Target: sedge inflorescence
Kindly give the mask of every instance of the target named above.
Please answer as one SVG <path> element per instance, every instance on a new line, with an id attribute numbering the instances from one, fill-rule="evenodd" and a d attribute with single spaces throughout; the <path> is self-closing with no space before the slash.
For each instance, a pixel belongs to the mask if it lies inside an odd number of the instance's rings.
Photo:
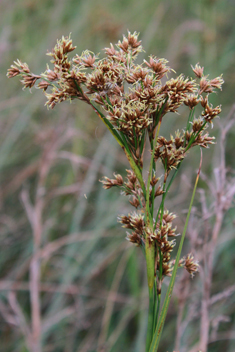
<path id="1" fill-rule="evenodd" d="M 176 216 L 164 207 L 164 201 L 167 191 L 167 183 L 169 175 L 177 170 L 191 148 L 198 146 L 206 148 L 215 140 L 209 135 L 208 128 L 221 111 L 221 106 L 213 107 L 209 102 L 209 95 L 222 87 L 223 81 L 222 76 L 212 79 L 204 75 L 204 69 L 198 63 L 192 68 L 196 79 L 188 78 L 181 74 L 175 78 L 167 78 L 173 70 L 168 66 L 168 60 L 151 56 L 139 64 L 135 63 L 139 53 L 144 52 L 136 32 L 131 32 L 116 44 L 104 49 L 105 57 L 101 58 L 87 50 L 70 58 L 70 53 L 75 50 L 70 37 L 63 37 L 57 43 L 52 51 L 47 54 L 51 57 L 51 68 L 48 64 L 46 71 L 40 75 L 33 74 L 26 63 L 16 60 L 8 71 L 8 78 L 20 76 L 24 88 L 31 88 L 35 86 L 43 91 L 47 99 L 46 106 L 53 109 L 57 104 L 67 100 L 71 101 L 77 99 L 87 103 L 99 116 L 124 150 L 131 167 L 127 172 L 126 178 L 114 173 L 114 178 L 103 177 L 102 182 L 105 189 L 117 187 L 121 190 L 123 194 L 129 197 L 129 202 L 136 209 L 129 214 L 120 216 L 118 220 L 127 230 L 127 239 L 138 246 L 145 248 L 146 242 L 155 248 L 155 275 L 158 279 L 158 293 L 165 276 L 170 276 L 175 262 L 171 258 L 172 251 L 176 243 L 177 232 L 173 223 Z M 160 126 L 167 119 L 166 114 L 170 112 L 177 115 L 179 108 L 184 105 L 189 109 L 189 116 L 185 129 L 174 131 L 169 140 L 160 134 Z M 179 261 L 179 265 L 184 267 L 191 275 L 198 270 L 198 263 L 190 253 Z M 146 143 L 150 144 L 151 166 L 148 180 L 143 180 L 144 154 Z M 156 197 L 162 197 L 162 203 L 156 214 L 154 214 L 154 202 Z M 164 178 L 157 177 L 157 165 L 160 161 L 164 170 Z M 202 112 L 195 117 L 195 106 L 201 106 Z M 152 219 L 149 226 L 148 217 Z"/>

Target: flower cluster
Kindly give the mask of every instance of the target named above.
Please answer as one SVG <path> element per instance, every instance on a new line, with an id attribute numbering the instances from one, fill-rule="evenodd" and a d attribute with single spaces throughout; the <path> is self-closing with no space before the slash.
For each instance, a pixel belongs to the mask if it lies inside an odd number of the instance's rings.
<path id="1" fill-rule="evenodd" d="M 105 57 L 101 58 L 87 50 L 69 59 L 70 53 L 75 50 L 70 37 L 63 37 L 48 54 L 51 58 L 52 67 L 47 66 L 46 71 L 40 75 L 36 75 L 31 72 L 27 64 L 19 60 L 15 61 L 8 71 L 8 78 L 20 76 L 24 88 L 31 88 L 35 86 L 42 90 L 47 99 L 46 105 L 50 108 L 54 108 L 57 104 L 67 100 L 79 99 L 90 105 L 107 126 L 123 149 L 128 157 L 132 170 L 127 170 L 127 181 L 120 174 L 114 174 L 114 180 L 104 176 L 102 181 L 104 188 L 118 187 L 124 195 L 128 196 L 130 204 L 135 207 L 135 212 L 120 216 L 119 220 L 128 231 L 127 238 L 130 242 L 145 247 L 147 240 L 155 249 L 155 272 L 161 272 L 160 281 L 166 276 L 170 276 L 174 263 L 171 259 L 172 251 L 175 245 L 176 229 L 172 224 L 175 215 L 165 210 L 164 206 L 160 209 L 151 229 L 148 227 L 146 214 L 153 216 L 155 198 L 160 196 L 165 197 L 167 179 L 170 173 L 178 168 L 192 147 L 199 146 L 206 148 L 213 143 L 214 137 L 210 137 L 206 129 L 221 112 L 221 106 L 213 107 L 209 102 L 209 95 L 217 89 L 221 89 L 223 82 L 222 76 L 212 79 L 204 75 L 204 68 L 197 64 L 192 68 L 195 75 L 195 79 L 186 78 L 181 74 L 175 78 L 167 79 L 167 75 L 173 71 L 168 65 L 167 60 L 151 56 L 140 64 L 136 64 L 136 58 L 143 50 L 141 43 L 136 32 L 131 32 L 116 44 L 104 49 Z M 189 108 L 189 117 L 185 129 L 174 133 L 169 140 L 159 134 L 160 127 L 164 116 L 168 113 L 178 113 L 179 108 L 184 105 Z M 149 178 L 148 186 L 142 177 L 145 147 L 148 140 L 153 164 Z M 198 265 L 191 254 L 180 261 L 180 266 L 184 266 L 190 274 L 198 270 Z M 156 175 L 156 162 L 162 163 L 164 170 L 163 184 Z M 202 112 L 195 116 L 195 106 L 201 106 Z"/>
<path id="2" fill-rule="evenodd" d="M 46 105 L 53 109 L 57 103 L 67 100 L 80 99 L 94 107 L 94 103 L 102 106 L 105 118 L 119 131 L 125 136 L 128 146 L 137 165 L 142 167 L 144 147 L 147 133 L 150 139 L 154 138 L 158 122 L 157 118 L 160 110 L 161 120 L 167 112 L 176 113 L 181 105 L 185 104 L 191 109 L 201 103 L 203 110 L 201 114 L 202 121 L 211 122 L 221 111 L 220 106 L 213 108 L 208 101 L 208 95 L 213 92 L 216 88 L 221 89 L 223 81 L 221 76 L 211 80 L 203 74 L 203 68 L 197 64 L 193 70 L 199 81 L 185 78 L 182 74 L 175 78 L 171 78 L 162 86 L 161 79 L 173 70 L 167 64 L 167 60 L 151 56 L 148 61 L 144 60 L 142 64 L 134 64 L 137 57 L 143 49 L 136 33 L 130 33 L 114 47 L 111 43 L 110 48 L 105 48 L 106 57 L 102 59 L 87 50 L 69 60 L 69 55 L 75 48 L 70 37 L 63 37 L 48 54 L 52 59 L 53 68 L 51 70 L 48 65 L 46 71 L 40 75 L 36 75 L 30 72 L 28 65 L 17 60 L 8 71 L 8 77 L 14 77 L 18 75 L 22 77 L 21 82 L 25 88 L 32 88 L 36 83 L 38 88 L 42 89 L 47 99 Z M 160 153 L 159 144 L 155 153 L 163 161 L 163 153 L 168 160 L 168 169 L 174 167 L 185 155 L 183 148 L 165 147 Z M 200 145 L 207 146 L 207 141 L 201 143 L 203 128 L 199 132 L 193 145 Z M 193 129 L 194 136 L 197 133 Z"/>

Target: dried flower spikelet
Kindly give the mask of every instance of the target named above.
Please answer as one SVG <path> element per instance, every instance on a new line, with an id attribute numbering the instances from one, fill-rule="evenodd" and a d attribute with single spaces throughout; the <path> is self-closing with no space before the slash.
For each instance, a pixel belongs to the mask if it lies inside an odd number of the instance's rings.
<path id="1" fill-rule="evenodd" d="M 211 123 L 214 118 L 215 118 L 220 114 L 221 110 L 221 106 L 216 106 L 218 107 L 213 108 L 212 104 L 209 104 L 208 99 L 208 97 L 203 98 L 205 99 L 201 99 L 201 104 L 203 108 L 204 106 L 204 110 L 201 114 L 205 121 Z"/>
<path id="2" fill-rule="evenodd" d="M 28 76 L 28 75 L 31 76 L 32 74 L 30 72 L 28 65 L 26 63 L 22 63 L 18 58 L 16 62 L 15 60 L 14 63 L 16 65 L 11 65 L 10 69 L 8 69 L 7 76 L 8 78 L 12 78 L 18 75 L 22 75 L 23 77 L 24 78 Z M 26 84 L 21 81 L 21 83 Z"/>
<path id="3" fill-rule="evenodd" d="M 137 180 L 137 176 L 135 174 L 132 170 L 128 170 L 127 168 L 126 172 L 127 170 L 127 179 L 128 181 L 124 183 L 127 188 L 131 190 L 135 190 Z"/>
<path id="4" fill-rule="evenodd" d="M 127 74 L 125 78 L 127 82 L 128 83 L 132 84 L 137 82 L 140 81 L 144 81 L 146 77 L 148 74 L 148 70 L 143 68 L 141 65 L 137 65 L 139 66 L 134 67 L 129 74 Z"/>
<path id="5" fill-rule="evenodd" d="M 131 225 L 135 230 L 135 231 L 141 235 L 143 235 L 144 230 L 145 226 L 144 217 L 142 214 L 133 213 L 135 214 L 132 214 L 131 219 L 130 217 Z"/>
<path id="6" fill-rule="evenodd" d="M 200 117 L 195 119 L 194 119 L 192 123 L 192 130 L 195 134 L 196 133 L 205 129 L 206 127 L 205 125 L 203 128 L 204 122 L 204 121 L 202 117 Z"/>
<path id="7" fill-rule="evenodd" d="M 157 103 L 155 104 L 159 103 L 160 99 L 162 99 L 158 96 L 159 88 L 160 87 L 154 87 L 151 85 L 148 86 L 149 81 L 150 79 L 145 78 L 143 82 L 141 82 L 141 84 L 136 85 L 136 87 L 133 91 L 136 97 L 136 99 L 138 99 L 146 104 L 148 104 L 148 109 L 150 106 L 150 104 Z M 152 108 L 151 111 L 152 112 L 156 111 L 156 109 Z M 143 90 L 143 83 L 145 87 Z"/>
<path id="8" fill-rule="evenodd" d="M 129 45 L 128 40 L 123 34 L 123 38 L 122 42 L 120 41 L 119 40 L 117 46 L 126 53 L 128 52 Z"/>
<path id="9" fill-rule="evenodd" d="M 113 57 L 117 55 L 118 53 L 115 49 L 112 43 L 110 43 L 110 48 L 104 48 L 104 50 L 106 54 L 107 55 L 111 57 Z"/>
<path id="10" fill-rule="evenodd" d="M 10 65 L 12 66 L 8 69 L 7 76 L 8 78 L 12 78 L 20 74 L 21 72 L 20 68 L 16 66 L 20 66 L 16 64 L 18 63 L 17 62 L 13 62 L 17 65 Z"/>
<path id="11" fill-rule="evenodd" d="M 53 109 L 57 103 L 61 103 L 63 101 L 71 99 L 69 95 L 66 91 L 66 89 L 62 89 L 55 87 L 54 86 L 51 93 L 44 93 L 47 98 L 47 101 L 45 105 L 49 108 Z"/>
<path id="12" fill-rule="evenodd" d="M 202 114 L 202 115 L 207 122 L 211 123 L 214 118 L 218 117 L 218 116 L 221 112 L 221 105 L 218 106 L 214 108 L 213 107 L 208 105 L 205 109 L 205 110 Z"/>
<path id="13" fill-rule="evenodd" d="M 138 39 L 139 33 L 135 32 L 132 35 L 128 30 L 128 44 L 129 44 L 131 48 L 135 49 L 141 46 L 141 41 L 138 41 Z"/>
<path id="14" fill-rule="evenodd" d="M 118 222 L 119 222 L 124 225 L 122 226 L 125 228 L 133 229 L 137 233 L 140 235 L 143 235 L 145 225 L 144 221 L 144 217 L 142 214 L 138 214 L 135 212 L 132 213 L 128 214 L 128 216 L 123 215 L 118 217 Z"/>
<path id="15" fill-rule="evenodd" d="M 141 238 L 143 238 L 145 225 L 144 220 L 144 216 L 140 214 L 138 216 L 138 214 L 134 212 L 135 213 L 128 214 L 128 216 L 123 215 L 118 217 L 118 222 L 122 223 L 124 228 L 127 228 L 135 231 L 131 232 L 132 233 L 127 232 L 127 240 L 138 245 L 141 245 Z"/>
<path id="16" fill-rule="evenodd" d="M 163 253 L 167 252 L 171 253 L 176 243 L 175 239 L 174 239 L 170 241 L 168 239 L 169 236 L 167 235 L 171 232 L 175 230 L 174 229 L 172 230 L 171 224 L 163 224 L 159 230 L 159 224 L 158 222 L 157 227 L 158 227 L 152 235 L 152 239 L 154 239 L 160 248 L 162 252 Z"/>
<path id="17" fill-rule="evenodd" d="M 71 52 L 76 49 L 76 45 L 75 47 L 73 47 L 71 37 L 70 39 L 71 34 L 71 32 L 69 36 L 70 37 L 66 37 L 62 36 L 62 39 L 58 40 L 57 39 L 57 43 L 52 51 L 47 53 L 48 56 L 52 56 L 55 60 L 57 59 L 61 60 L 67 53 Z"/>
<path id="18" fill-rule="evenodd" d="M 161 252 L 164 253 L 170 253 L 172 252 L 174 247 L 175 247 L 176 243 L 175 239 L 172 239 L 174 240 L 163 242 L 161 244 Z"/>
<path id="19" fill-rule="evenodd" d="M 141 238 L 136 232 L 128 233 L 127 231 L 126 235 L 127 233 L 126 239 L 130 242 L 136 245 L 136 246 L 140 246 L 142 243 Z"/>
<path id="20" fill-rule="evenodd" d="M 195 66 L 194 68 L 191 64 L 191 66 L 193 71 L 198 78 L 202 78 L 204 69 L 204 67 L 201 67 L 198 62 Z"/>
<path id="21" fill-rule="evenodd" d="M 8 78 L 12 78 L 20 74 L 21 72 L 19 68 L 14 65 L 10 65 L 12 66 L 8 69 L 7 76 Z"/>
<path id="22" fill-rule="evenodd" d="M 156 177 L 155 172 L 154 171 L 154 174 L 150 182 L 150 183 L 152 187 L 155 186 L 160 179 L 160 177 Z"/>
<path id="23" fill-rule="evenodd" d="M 192 135 L 196 132 L 190 132 L 192 133 L 187 132 L 186 135 L 186 147 L 193 136 L 195 142 L 191 143 L 190 148 L 191 148 L 197 145 L 202 147 L 204 148 L 208 148 L 208 144 L 214 144 L 213 140 L 214 142 L 215 137 L 210 137 L 208 133 L 203 133 L 203 130 L 205 129 L 205 125 L 203 129 L 199 133 L 198 132 L 195 139 L 195 135 Z M 196 128 L 195 129 L 200 127 L 200 118 L 199 120 L 198 118 L 199 122 L 197 126 L 197 120 L 195 120 L 195 126 L 194 124 L 192 125 Z M 204 119 L 203 122 L 204 124 Z"/>
<path id="24" fill-rule="evenodd" d="M 161 186 L 159 185 L 154 194 L 154 198 L 158 197 L 159 196 L 160 196 L 165 192 Z"/>
<path id="25" fill-rule="evenodd" d="M 122 227 L 130 229 L 133 229 L 133 226 L 131 224 L 131 216 L 129 213 L 128 216 L 124 215 L 117 216 L 119 217 L 117 219 L 119 223 L 123 224 L 123 226 Z"/>
<path id="26" fill-rule="evenodd" d="M 138 198 L 135 196 L 133 196 L 132 200 L 129 200 L 129 203 L 136 208 L 138 208 L 140 206 L 140 202 Z"/>
<path id="27" fill-rule="evenodd" d="M 173 71 L 170 67 L 166 66 L 166 65 L 168 62 L 168 60 L 161 58 L 163 59 L 159 59 L 154 56 L 150 56 L 149 58 L 149 62 L 145 60 L 144 61 L 145 64 L 154 71 L 155 74 L 157 79 L 160 80 L 164 75 L 172 70 Z"/>
<path id="28" fill-rule="evenodd" d="M 172 144 L 172 140 L 168 141 L 165 137 L 161 136 L 159 136 L 157 140 L 157 146 L 160 148 L 167 146 Z"/>
<path id="29" fill-rule="evenodd" d="M 175 144 L 174 138 L 172 137 L 171 136 L 171 140 L 167 141 L 165 137 L 160 136 L 157 141 L 157 143 L 154 154 L 154 159 L 157 160 L 160 158 L 163 164 L 165 170 L 167 175 L 172 169 L 173 169 L 177 167 L 177 166 L 185 157 L 185 149 L 184 147 L 180 147 L 176 148 L 174 144 Z"/>
<path id="30" fill-rule="evenodd" d="M 104 75 L 102 70 L 101 69 L 97 69 L 90 74 L 88 74 L 87 79 L 87 85 L 86 85 L 89 90 L 89 93 L 100 92 L 102 92 L 106 90 L 106 86 L 107 80 Z"/>
<path id="31" fill-rule="evenodd" d="M 54 72 L 59 74 L 61 78 L 62 76 L 63 78 L 63 74 L 68 72 L 71 66 L 71 62 L 69 61 L 68 60 L 68 53 L 69 53 L 75 49 L 77 47 L 73 47 L 71 38 L 69 37 L 65 37 L 63 36 L 61 40 L 57 40 L 57 43 L 52 51 L 47 53 L 47 55 L 52 57 L 51 63 L 53 63 L 54 67 Z"/>
<path id="32" fill-rule="evenodd" d="M 177 110 L 184 102 L 187 98 L 188 94 L 197 92 L 197 85 L 195 81 L 194 80 L 190 80 L 187 78 L 185 78 L 182 74 L 176 78 L 173 78 L 166 82 L 166 84 L 161 88 L 160 92 L 163 93 L 167 94 L 168 98 L 164 111 L 166 112 L 170 111 L 171 112 L 177 112 Z"/>
<path id="33" fill-rule="evenodd" d="M 199 264 L 197 260 L 195 260 L 193 255 L 190 252 L 190 255 L 189 253 L 185 259 L 184 257 L 184 263 L 182 265 L 190 274 L 192 278 L 197 271 L 198 273 L 199 268 Z"/>
<path id="34" fill-rule="evenodd" d="M 203 76 L 200 81 L 200 87 L 199 94 L 201 95 L 203 93 L 209 93 L 209 94 L 213 92 L 213 89 L 211 85 L 210 86 L 210 81 L 206 78 L 209 76 Z"/>
<path id="35" fill-rule="evenodd" d="M 204 96 L 206 97 L 201 96 L 201 105 L 204 109 L 208 104 L 208 95 Z"/>
<path id="36" fill-rule="evenodd" d="M 128 37 L 127 37 L 123 35 L 123 40 L 118 42 L 117 47 L 121 49 L 123 52 L 127 53 L 131 52 L 133 56 L 134 56 L 140 52 L 142 51 L 141 41 L 138 41 L 138 36 L 140 35 L 136 32 L 135 31 L 132 35 L 128 30 Z"/>
<path id="37" fill-rule="evenodd" d="M 44 80 L 43 80 L 39 82 L 37 86 L 39 89 L 43 89 L 45 92 L 47 89 L 49 85 L 50 87 L 50 83 Z"/>
<path id="38" fill-rule="evenodd" d="M 66 84 L 69 88 L 73 88 L 74 90 L 73 94 L 76 95 L 80 93 L 78 89 L 78 86 L 80 86 L 80 84 L 85 83 L 87 80 L 86 74 L 76 69 L 71 69 L 67 74 L 66 72 L 64 76 Z"/>
<path id="39" fill-rule="evenodd" d="M 84 67 L 91 68 L 93 69 L 95 66 L 95 62 L 98 57 L 92 52 L 88 50 L 84 50 L 86 51 L 83 51 L 81 56 L 80 57 L 80 62 L 78 62 L 84 66 Z M 73 61 L 75 62 L 74 59 Z"/>
<path id="40" fill-rule="evenodd" d="M 169 263 L 165 264 L 164 262 L 163 267 L 163 273 L 162 271 L 163 276 L 166 276 L 170 277 L 172 276 L 172 272 L 174 268 L 174 267 L 170 261 Z"/>
<path id="41" fill-rule="evenodd" d="M 200 103 L 200 99 L 197 98 L 199 97 L 195 94 L 191 94 L 193 95 L 189 95 L 184 101 L 184 104 L 190 108 L 191 109 L 192 109 L 197 105 Z"/>
<path id="42" fill-rule="evenodd" d="M 163 222 L 168 223 L 172 223 L 173 220 L 177 217 L 174 213 L 170 213 L 169 210 L 164 210 L 163 217 Z M 160 219 L 160 214 L 159 217 Z"/>
<path id="43" fill-rule="evenodd" d="M 184 146 L 184 143 L 185 133 L 181 133 L 178 129 L 176 132 L 175 130 L 175 136 L 174 138 L 171 134 L 171 139 L 172 141 L 175 145 L 176 149 L 178 149 Z"/>
<path id="44" fill-rule="evenodd" d="M 222 77 L 222 73 L 220 76 L 215 78 L 211 80 L 210 79 L 210 83 L 211 87 L 216 88 L 222 90 L 222 86 L 224 82 L 224 79 Z"/>
<path id="45" fill-rule="evenodd" d="M 21 75 L 23 76 L 23 79 L 19 81 L 23 84 L 23 87 L 24 85 L 23 89 L 26 88 L 32 88 L 35 84 L 37 80 L 41 78 L 41 76 L 36 75 L 29 73 L 31 74 L 24 75 L 26 74 Z"/>
<path id="46" fill-rule="evenodd" d="M 166 223 L 166 222 L 162 224 L 161 228 L 159 231 L 160 225 L 159 221 L 156 226 L 157 230 L 157 239 L 162 240 L 164 237 L 165 239 L 164 241 L 168 239 L 170 237 L 176 237 L 180 234 L 176 234 L 177 227 L 172 228 L 172 223 Z"/>
<path id="47" fill-rule="evenodd" d="M 50 69 L 48 65 L 47 64 L 47 69 L 41 76 L 50 81 L 55 81 L 59 79 L 58 73 L 55 72 Z"/>
<path id="48" fill-rule="evenodd" d="M 105 176 L 104 176 L 102 180 L 99 181 L 102 183 L 103 183 L 103 188 L 108 189 L 109 189 L 115 186 L 119 186 L 119 187 L 123 185 L 123 179 L 121 175 L 119 174 L 115 174 L 114 172 L 114 175 L 115 179 L 111 179 Z"/>
<path id="49" fill-rule="evenodd" d="M 203 134 L 205 135 L 201 134 L 199 137 L 197 141 L 197 144 L 204 148 L 208 148 L 210 144 L 215 144 L 214 139 L 215 141 L 215 137 L 214 136 L 210 137 L 208 133 Z"/>
<path id="50" fill-rule="evenodd" d="M 144 131 L 151 123 L 151 119 L 145 111 L 147 107 L 145 102 L 138 101 L 134 101 L 126 102 L 124 100 L 121 102 L 121 106 L 113 108 L 109 113 L 107 117 L 110 121 L 114 123 L 116 128 L 128 136 L 128 138 L 133 144 L 136 137 L 141 137 Z"/>

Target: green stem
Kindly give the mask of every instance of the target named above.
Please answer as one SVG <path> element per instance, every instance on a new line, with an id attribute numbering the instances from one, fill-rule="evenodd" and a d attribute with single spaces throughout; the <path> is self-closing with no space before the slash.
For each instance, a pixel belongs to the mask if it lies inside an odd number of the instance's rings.
<path id="1" fill-rule="evenodd" d="M 152 289 L 149 288 L 149 307 L 148 322 L 148 326 L 146 342 L 146 352 L 148 352 L 152 341 L 153 332 L 154 324 L 154 287 L 150 288 Z"/>

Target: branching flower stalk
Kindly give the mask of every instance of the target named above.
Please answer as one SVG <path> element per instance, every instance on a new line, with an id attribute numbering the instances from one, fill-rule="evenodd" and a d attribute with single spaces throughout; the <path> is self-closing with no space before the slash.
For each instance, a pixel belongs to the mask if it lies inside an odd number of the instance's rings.
<path id="1" fill-rule="evenodd" d="M 163 306 L 167 309 L 177 269 L 183 266 L 192 277 L 198 269 L 198 264 L 191 254 L 180 259 L 179 255 L 183 244 L 182 238 L 176 261 L 171 256 L 178 235 L 173 224 L 176 215 L 165 208 L 165 199 L 182 162 L 193 147 L 197 146 L 208 148 L 214 141 L 207 130 L 221 111 L 221 106 L 213 107 L 209 102 L 209 95 L 222 87 L 223 81 L 222 76 L 212 79 L 204 75 L 204 69 L 198 64 L 192 68 L 196 79 L 185 78 L 182 74 L 174 78 L 162 81 L 172 70 L 167 64 L 167 60 L 151 56 L 140 64 L 135 63 L 138 55 L 143 49 L 136 32 L 128 33 L 127 37 L 123 35 L 123 40 L 118 42 L 115 47 L 111 44 L 109 48 L 105 48 L 105 57 L 101 59 L 96 55 L 87 50 L 70 59 L 69 55 L 75 48 L 70 37 L 63 37 L 47 55 L 51 57 L 52 69 L 48 65 L 46 71 L 40 75 L 34 75 L 26 64 L 17 59 L 8 71 L 8 78 L 19 76 L 25 89 L 35 86 L 43 91 L 47 99 L 46 106 L 53 109 L 57 104 L 67 100 L 71 101 L 77 99 L 89 104 L 115 138 L 124 151 L 130 166 L 125 180 L 120 174 L 114 174 L 114 178 L 104 177 L 101 181 L 105 190 L 117 186 L 128 199 L 135 211 L 119 217 L 118 221 L 128 230 L 127 237 L 129 241 L 142 248 L 146 258 L 149 295 L 149 314 L 146 344 L 146 351 L 156 351 L 164 322 L 164 311 L 160 312 L 162 282 L 165 277 L 171 277 L 170 290 Z M 168 140 L 160 134 L 161 125 L 167 122 L 167 113 L 177 114 L 182 105 L 189 107 L 189 114 L 185 129 L 175 131 Z M 147 162 L 149 162 L 147 181 L 143 177 L 143 172 Z M 161 202 L 157 212 L 155 208 L 155 200 L 161 196 Z M 201 106 L 202 110 L 196 117 L 196 106 Z M 163 178 L 161 181 L 162 165 L 163 169 Z"/>

